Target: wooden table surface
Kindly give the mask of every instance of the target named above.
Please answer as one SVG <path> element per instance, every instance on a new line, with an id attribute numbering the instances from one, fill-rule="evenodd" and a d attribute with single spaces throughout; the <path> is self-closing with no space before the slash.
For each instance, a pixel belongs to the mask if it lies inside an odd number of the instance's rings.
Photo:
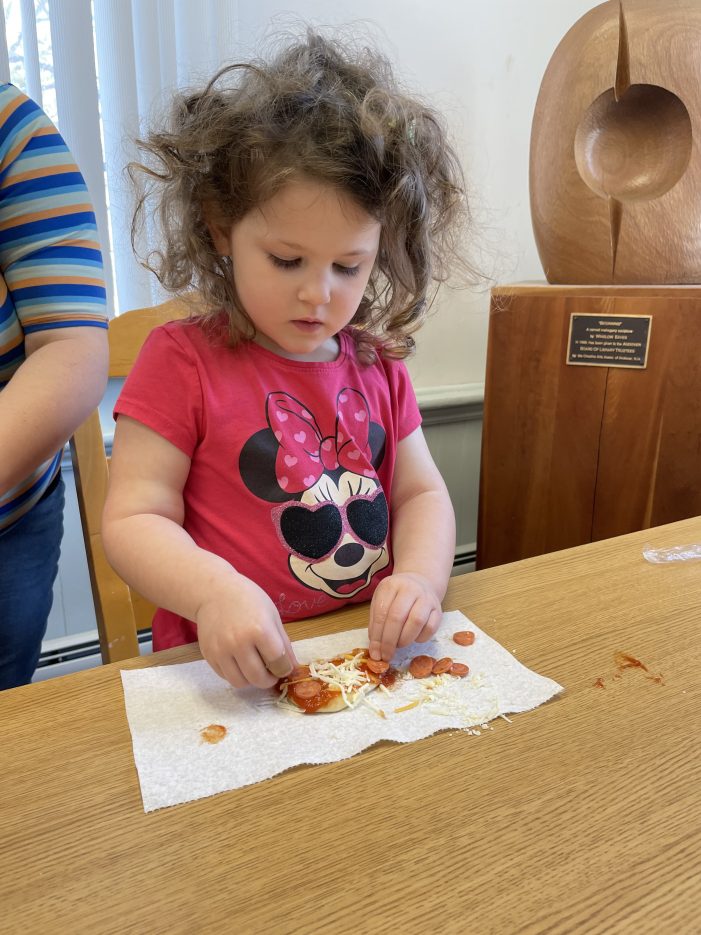
<path id="1" fill-rule="evenodd" d="M 455 578 L 444 606 L 461 610 L 529 667 L 565 686 L 564 694 L 531 712 L 496 722 L 478 737 L 451 729 L 406 746 L 384 742 L 342 763 L 297 768 L 260 784 L 145 815 L 142 807 L 118 669 L 198 658 L 192 647 L 96 669 L 1 693 L 2 761 L 0 772 L 0 932 L 256 933 L 373 932 L 549 933 L 699 933 L 701 921 L 701 562 L 652 565 L 642 559 L 643 543 L 665 546 L 701 541 L 701 518 Z M 364 625 L 367 611 L 362 608 L 290 626 L 294 639 Z M 617 670 L 615 656 L 622 651 L 642 661 L 656 680 L 640 669 Z"/>

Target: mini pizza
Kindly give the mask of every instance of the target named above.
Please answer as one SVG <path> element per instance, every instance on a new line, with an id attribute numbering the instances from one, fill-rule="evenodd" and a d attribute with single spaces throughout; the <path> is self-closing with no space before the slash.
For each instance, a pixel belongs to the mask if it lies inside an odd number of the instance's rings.
<path id="1" fill-rule="evenodd" d="M 383 660 L 371 660 L 366 649 L 355 649 L 350 652 L 327 660 L 318 660 L 307 665 L 298 666 L 288 675 L 278 681 L 276 688 L 279 694 L 279 704 L 296 707 L 306 714 L 332 713 L 355 707 L 364 701 L 366 696 L 380 686 L 389 689 L 394 685 L 400 673 Z"/>

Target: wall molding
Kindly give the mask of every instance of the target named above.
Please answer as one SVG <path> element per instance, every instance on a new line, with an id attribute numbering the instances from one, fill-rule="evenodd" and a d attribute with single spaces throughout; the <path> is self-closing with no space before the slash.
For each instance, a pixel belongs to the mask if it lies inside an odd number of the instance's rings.
<path id="1" fill-rule="evenodd" d="M 441 386 L 433 386 L 415 389 L 417 400 L 425 425 L 432 425 L 466 421 L 476 421 L 482 419 L 484 402 L 484 383 L 465 383 Z"/>

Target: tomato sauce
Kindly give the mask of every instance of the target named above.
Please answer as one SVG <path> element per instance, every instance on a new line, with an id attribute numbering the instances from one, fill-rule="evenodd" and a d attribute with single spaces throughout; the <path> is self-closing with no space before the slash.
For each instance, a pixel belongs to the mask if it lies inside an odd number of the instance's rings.
<path id="1" fill-rule="evenodd" d="M 364 662 L 360 662 L 358 668 L 365 673 L 371 682 L 381 684 L 389 689 L 395 684 L 399 674 L 398 670 L 390 666 L 385 672 L 378 675 L 369 670 L 367 666 Z"/>
<path id="2" fill-rule="evenodd" d="M 300 697 L 297 691 L 297 684 L 292 684 L 288 686 L 287 698 L 303 710 L 304 714 L 313 714 L 333 697 L 337 696 L 338 692 L 333 691 L 329 686 L 324 683 L 320 683 L 322 687 L 320 691 L 315 695 L 311 697 Z"/>
<path id="3" fill-rule="evenodd" d="M 215 744 L 223 740 L 227 733 L 227 729 L 225 726 L 218 724 L 212 724 L 199 731 L 203 741 L 210 744 Z"/>

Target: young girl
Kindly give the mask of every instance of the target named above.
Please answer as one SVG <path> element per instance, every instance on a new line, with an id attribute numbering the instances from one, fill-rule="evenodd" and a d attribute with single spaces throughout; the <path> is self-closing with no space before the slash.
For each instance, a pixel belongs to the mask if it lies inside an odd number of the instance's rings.
<path id="1" fill-rule="evenodd" d="M 369 644 L 372 658 L 390 660 L 397 647 L 431 638 L 438 625 L 455 549 L 454 517 L 448 493 L 423 439 L 417 403 L 403 362 L 426 312 L 428 291 L 459 258 L 455 244 L 466 212 L 462 172 L 436 113 L 399 91 L 386 60 L 368 51 L 347 50 L 311 32 L 270 61 L 224 68 L 203 91 L 177 99 L 170 127 L 140 143 L 151 161 L 131 168 L 150 182 L 139 210 L 156 194 L 165 243 L 152 268 L 174 293 L 197 288 L 198 313 L 153 331 L 120 395 L 103 537 L 109 560 L 128 583 L 160 607 L 153 620 L 154 650 L 198 640 L 203 654 L 216 672 L 235 686 L 269 686 L 296 661 L 283 623 L 370 599 Z"/>

